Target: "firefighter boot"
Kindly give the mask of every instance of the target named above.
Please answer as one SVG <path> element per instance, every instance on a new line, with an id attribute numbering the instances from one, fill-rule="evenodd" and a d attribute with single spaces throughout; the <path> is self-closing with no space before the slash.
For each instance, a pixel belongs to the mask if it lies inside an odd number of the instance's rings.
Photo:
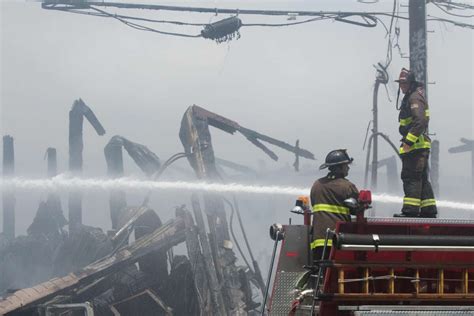
<path id="1" fill-rule="evenodd" d="M 437 216 L 437 210 L 436 205 L 431 205 L 429 206 L 422 206 L 421 209 L 419 217 L 424 218 L 436 218 Z"/>
<path id="2" fill-rule="evenodd" d="M 415 218 L 420 216 L 418 214 L 414 214 L 406 213 L 401 212 L 401 213 L 394 214 L 393 217 L 398 218 Z"/>

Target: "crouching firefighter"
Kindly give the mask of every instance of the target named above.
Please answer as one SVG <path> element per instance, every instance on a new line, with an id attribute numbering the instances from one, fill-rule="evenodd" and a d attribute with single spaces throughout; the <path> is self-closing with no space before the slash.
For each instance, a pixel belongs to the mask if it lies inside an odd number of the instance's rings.
<path id="1" fill-rule="evenodd" d="M 400 108 L 399 119 L 399 131 L 402 136 L 400 151 L 399 151 L 402 161 L 402 167 L 401 178 L 403 182 L 404 196 L 401 214 L 395 214 L 394 217 L 422 217 L 435 218 L 437 215 L 436 203 L 431 185 L 429 181 L 429 169 L 428 164 L 431 145 L 431 141 L 427 134 L 429 119 L 429 109 L 425 97 L 425 93 L 421 83 L 416 81 L 414 73 L 409 70 L 402 68 L 399 78 L 396 82 L 399 82 L 399 94 L 401 90 L 404 95 Z"/>
<path id="2" fill-rule="evenodd" d="M 311 189 L 310 197 L 312 205 L 313 215 L 313 241 L 310 246 L 313 252 L 313 260 L 317 260 L 322 259 L 322 251 L 324 246 L 327 228 L 335 229 L 337 221 L 351 221 L 350 212 L 349 208 L 344 204 L 344 200 L 351 198 L 358 198 L 359 192 L 355 185 L 347 179 L 349 167 L 353 160 L 347 153 L 345 149 L 340 149 L 329 152 L 326 157 L 325 163 L 320 166 L 320 170 L 328 168 L 329 172 L 326 176 L 315 181 Z M 328 239 L 328 247 L 332 246 L 332 239 Z M 330 252 L 328 248 L 325 255 L 326 259 Z"/>

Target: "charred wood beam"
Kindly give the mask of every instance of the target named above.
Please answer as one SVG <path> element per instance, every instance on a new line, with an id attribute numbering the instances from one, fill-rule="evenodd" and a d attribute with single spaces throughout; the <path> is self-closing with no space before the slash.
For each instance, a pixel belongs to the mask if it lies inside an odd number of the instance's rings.
<path id="1" fill-rule="evenodd" d="M 131 141 L 121 136 L 116 135 L 112 137 L 108 144 L 104 147 L 104 153 L 107 165 L 107 172 L 109 177 L 114 178 L 124 177 L 123 149 L 125 149 L 130 156 L 142 171 L 149 177 L 155 173 L 160 169 L 161 164 L 158 156 L 145 146 Z M 125 192 L 121 190 L 111 190 L 109 201 L 112 224 L 113 229 L 117 229 L 117 222 L 122 211 L 127 205 Z"/>
<path id="2" fill-rule="evenodd" d="M 53 177 L 57 175 L 57 152 L 55 148 L 49 147 L 46 151 L 45 157 L 47 160 L 47 173 L 48 177 Z"/>
<path id="3" fill-rule="evenodd" d="M 194 224 L 192 217 L 190 215 L 185 217 L 184 216 L 186 228 L 186 246 L 189 260 L 192 264 L 194 284 L 196 290 L 198 294 L 199 309 L 201 315 L 207 315 L 220 314 L 214 309 L 215 305 L 212 295 L 207 272 L 206 269 L 206 263 L 203 256 L 199 242 L 198 228 Z M 184 205 L 177 208 L 177 212 L 187 210 Z"/>
<path id="4" fill-rule="evenodd" d="M 303 149 L 298 146 L 293 146 L 287 143 L 268 136 L 246 128 L 240 127 L 238 131 L 248 138 L 249 137 L 262 140 L 276 146 L 296 154 L 300 156 L 308 159 L 315 160 L 315 158 L 313 154 L 307 150 Z"/>
<path id="5" fill-rule="evenodd" d="M 84 103 L 82 99 L 74 101 L 71 111 L 69 113 L 69 171 L 81 173 L 83 164 L 82 156 L 83 146 L 83 120 L 85 116 L 95 130 L 99 136 L 105 135 L 105 131 L 95 115 L 89 107 Z"/>
<path id="6" fill-rule="evenodd" d="M 207 124 L 220 129 L 228 133 L 233 134 L 237 131 L 239 132 L 255 145 L 262 150 L 274 160 L 278 160 L 278 156 L 258 140 L 266 142 L 286 150 L 294 153 L 298 157 L 302 157 L 313 160 L 315 159 L 314 155 L 309 151 L 299 147 L 299 142 L 295 147 L 287 143 L 244 127 L 240 125 L 236 122 L 222 116 L 209 111 L 199 106 L 194 105 L 187 109 L 187 112 L 192 112 L 193 116 L 198 119 L 207 122 Z"/>
<path id="7" fill-rule="evenodd" d="M 240 125 L 234 121 L 233 121 L 215 113 L 209 111 L 203 108 L 193 104 L 192 109 L 195 117 L 203 120 L 207 120 L 209 125 L 220 129 L 228 133 L 233 134 L 240 129 Z"/>
<path id="8" fill-rule="evenodd" d="M 104 149 L 104 152 L 107 165 L 107 175 L 111 178 L 118 178 L 123 177 L 124 173 L 123 156 L 122 148 L 124 143 L 114 135 Z M 109 201 L 110 213 L 112 225 L 112 229 L 117 229 L 118 225 L 118 221 L 121 215 L 121 211 L 127 206 L 126 193 L 122 190 L 113 190 L 110 192 Z"/>
<path id="9" fill-rule="evenodd" d="M 250 136 L 246 136 L 246 139 L 259 148 L 267 154 L 272 160 L 277 161 L 278 161 L 278 157 L 274 152 L 269 149 L 256 138 L 249 135 Z"/>
<path id="10" fill-rule="evenodd" d="M 396 192 L 398 185 L 398 178 L 397 163 L 397 159 L 394 155 L 389 157 L 378 161 L 378 168 L 386 167 L 387 173 L 388 188 L 389 192 Z"/>
<path id="11" fill-rule="evenodd" d="M 11 239 L 15 238 L 15 198 L 14 191 L 10 189 L 6 189 L 2 191 L 3 220 L 3 233 L 6 239 Z M 7 135 L 3 137 L 3 177 L 10 177 L 14 176 L 15 163 L 14 152 L 14 140 L 12 136 Z"/>
<path id="12" fill-rule="evenodd" d="M 300 149 L 299 144 L 299 139 L 298 139 L 295 144 L 295 160 L 293 164 L 294 169 L 298 172 L 299 171 L 300 161 L 299 157 L 300 157 L 299 153 Z"/>
<path id="13" fill-rule="evenodd" d="M 461 138 L 460 141 L 464 144 L 454 147 L 448 149 L 449 153 L 454 153 L 471 152 L 471 172 L 472 190 L 474 193 L 474 140 L 470 140 L 465 138 Z"/>
<path id="14" fill-rule="evenodd" d="M 449 153 L 458 153 L 472 151 L 474 150 L 474 140 L 469 140 L 465 138 L 461 138 L 460 141 L 464 144 L 454 147 L 448 149 Z"/>
<path id="15" fill-rule="evenodd" d="M 203 260 L 205 261 L 205 268 L 207 273 L 210 292 L 213 306 L 212 307 L 215 312 L 215 314 L 224 315 L 226 311 L 225 309 L 223 296 L 221 291 L 221 287 L 219 283 L 217 269 L 213 259 L 216 256 L 212 254 L 217 252 L 217 248 L 213 251 L 207 235 L 203 216 L 199 200 L 197 195 L 193 194 L 191 197 L 191 201 L 194 215 L 197 227 L 197 234 L 198 234 L 203 256 Z M 219 275 L 223 275 L 222 271 L 220 271 Z"/>
<path id="16" fill-rule="evenodd" d="M 237 259 L 232 249 L 232 244 L 230 237 L 225 209 L 222 196 L 208 193 L 203 195 L 204 201 L 204 207 L 208 221 L 209 233 L 208 238 L 218 281 L 221 285 L 221 291 L 226 312 L 225 314 L 241 313 L 245 312 L 246 304 L 244 300 L 248 293 L 242 293 L 243 286 L 239 280 L 240 275 L 239 268 L 235 264 Z M 194 106 L 189 108 L 185 113 L 182 120 L 180 132 L 180 138 L 185 150 L 188 155 L 187 157 L 198 178 L 215 181 L 220 181 L 221 177 L 217 171 L 214 153 L 209 128 L 210 123 L 206 116 L 209 116 L 209 111 L 204 112 L 198 107 Z M 230 125 L 228 132 L 231 132 L 236 126 Z M 218 116 L 214 115 L 212 120 L 217 120 Z M 222 123 L 229 123 L 225 121 L 218 121 Z M 212 123 L 216 126 L 215 122 Z"/>
<path id="17" fill-rule="evenodd" d="M 61 204 L 60 198 L 57 192 L 52 192 L 48 194 L 46 202 L 46 206 L 49 212 L 52 217 L 58 233 L 62 233 L 62 227 L 67 224 L 67 220 L 65 219 Z M 48 177 L 55 177 L 57 174 L 57 149 L 50 147 L 46 149 L 47 169 L 47 173 Z"/>
<path id="18" fill-rule="evenodd" d="M 155 251 L 165 251 L 185 240 L 185 226 L 183 217 L 178 217 L 169 221 L 152 233 L 137 240 L 129 246 L 123 247 L 102 259 L 98 260 L 74 273 L 71 273 L 61 278 L 55 278 L 34 287 L 17 291 L 0 302 L 0 315 L 11 315 L 16 312 L 23 311 L 31 311 L 41 304 L 49 300 L 58 295 L 65 295 L 84 285 L 94 282 L 102 277 L 118 271 L 136 262 L 141 258 Z"/>
<path id="19" fill-rule="evenodd" d="M 215 165 L 215 156 L 212 146 L 211 135 L 209 129 L 208 121 L 200 116 L 195 114 L 195 107 L 190 107 L 183 116 L 180 129 L 179 136 L 184 148 L 186 154 L 188 154 L 187 158 L 199 179 L 203 179 L 204 178 L 216 180 L 220 178 Z"/>
<path id="20" fill-rule="evenodd" d="M 74 175 L 81 175 L 83 167 L 83 120 L 85 116 L 95 130 L 99 136 L 105 135 L 105 131 L 95 115 L 89 107 L 84 103 L 82 99 L 74 101 L 72 108 L 69 113 L 69 171 Z M 69 220 L 70 230 L 74 232 L 74 226 L 82 223 L 82 194 L 79 192 L 70 192 L 68 203 L 69 209 Z"/>

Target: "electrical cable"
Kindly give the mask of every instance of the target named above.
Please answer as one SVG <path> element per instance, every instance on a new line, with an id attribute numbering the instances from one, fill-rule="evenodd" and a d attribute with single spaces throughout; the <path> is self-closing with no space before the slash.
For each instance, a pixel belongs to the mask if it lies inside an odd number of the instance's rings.
<path id="1" fill-rule="evenodd" d="M 445 9 L 440 5 L 436 2 L 432 2 L 435 6 L 445 13 L 452 16 L 464 18 L 469 18 L 474 17 L 474 15 L 463 15 L 457 14 L 450 12 L 449 11 Z"/>
<path id="2" fill-rule="evenodd" d="M 397 0 L 394 0 L 392 13 L 392 17 L 390 21 L 390 25 L 388 33 L 388 37 L 387 50 L 386 62 L 383 68 L 384 68 L 385 71 L 390 65 L 392 60 L 393 53 L 392 55 L 392 29 L 394 22 L 396 9 L 397 7 Z M 386 88 L 386 83 L 385 86 Z"/>
<path id="3" fill-rule="evenodd" d="M 325 15 L 320 17 L 309 19 L 302 21 L 286 23 L 277 23 L 273 24 L 265 23 L 248 23 L 250 24 L 243 23 L 242 26 L 246 26 L 251 27 L 255 26 L 268 27 L 275 27 L 290 26 L 295 25 L 308 23 L 327 19 L 332 19 L 336 17 L 338 15 L 326 16 Z"/>
<path id="4" fill-rule="evenodd" d="M 231 213 L 229 222 L 229 226 L 232 237 L 237 248 L 244 262 L 251 272 L 253 274 L 254 272 L 250 265 L 241 248 L 233 229 L 233 221 L 235 210 L 234 206 L 232 204 L 228 199 L 224 198 L 222 199 L 227 203 L 231 210 Z"/>
<path id="5" fill-rule="evenodd" d="M 450 23 L 456 26 L 472 29 L 474 29 L 474 25 L 460 22 L 455 21 L 438 17 L 430 15 L 426 15 L 431 18 L 428 18 L 425 20 L 430 21 L 434 21 Z"/>
<path id="6" fill-rule="evenodd" d="M 180 159 L 188 156 L 188 154 L 183 152 L 181 152 L 173 155 L 169 158 L 165 162 L 157 172 L 150 177 L 154 181 L 156 181 L 169 166 L 176 161 Z M 144 206 L 148 205 L 152 192 L 152 190 L 150 190 L 146 195 L 143 202 L 141 206 Z"/>
<path id="7" fill-rule="evenodd" d="M 170 24 L 185 26 L 206 26 L 208 23 L 194 23 L 172 20 L 160 20 L 144 18 L 137 17 L 124 15 L 114 14 L 105 14 L 93 12 L 86 12 L 76 9 L 69 9 L 59 8 L 55 10 L 65 11 L 71 13 L 86 15 L 90 16 L 105 17 L 113 18 L 114 17 L 118 17 L 122 19 L 135 20 L 139 21 L 155 23 Z"/>
<path id="8" fill-rule="evenodd" d="M 148 31 L 158 33 L 164 35 L 168 35 L 181 37 L 192 38 L 196 38 L 201 37 L 201 34 L 192 35 L 188 34 L 179 33 L 162 31 L 152 28 L 141 25 L 135 23 L 129 22 L 124 19 L 97 8 L 90 6 L 91 9 L 101 13 L 115 19 L 132 28 L 144 31 Z"/>
<path id="9" fill-rule="evenodd" d="M 254 257 L 246 234 L 241 216 L 240 211 L 237 200 L 234 194 L 232 194 L 232 196 L 237 215 L 238 220 L 242 234 L 243 235 L 246 246 L 251 259 L 254 270 L 254 275 L 257 279 L 257 286 L 259 286 L 262 292 L 262 296 L 265 286 L 261 273 L 261 271 L 259 267 L 257 262 Z"/>
<path id="10" fill-rule="evenodd" d="M 132 3 L 110 2 L 105 2 L 89 1 L 81 4 L 80 8 L 86 8 L 92 6 L 100 6 L 131 9 L 143 9 L 182 12 L 207 13 L 217 14 L 249 15 L 280 16 L 291 16 L 289 15 L 307 16 L 337 15 L 343 17 L 358 15 L 358 16 L 379 15 L 384 15 L 391 16 L 391 13 L 381 11 L 373 12 L 365 12 L 349 11 L 345 12 L 341 11 L 298 11 L 276 10 L 243 9 L 232 9 L 220 8 L 198 7 L 172 6 L 166 5 L 144 4 Z M 72 6 L 69 0 L 54 0 L 54 3 L 50 0 L 46 0 L 42 4 L 43 7 L 48 6 L 50 10 L 58 5 Z"/>
<path id="11" fill-rule="evenodd" d="M 252 262 L 255 262 L 255 259 L 251 250 L 251 248 L 247 237 L 246 234 L 243 223 L 240 213 L 240 211 L 237 200 L 234 194 L 232 194 L 232 197 L 233 201 L 236 211 L 239 224 L 242 234 Z"/>
<path id="12" fill-rule="evenodd" d="M 450 0 L 434 0 L 433 2 L 439 3 L 438 4 L 446 7 L 447 8 L 454 8 L 458 10 L 461 10 L 474 9 L 474 5 L 462 3 L 454 2 Z"/>
<path id="13" fill-rule="evenodd" d="M 365 137 L 362 150 L 365 150 L 366 143 L 368 138 L 369 130 L 372 123 L 372 120 L 370 120 L 367 126 Z"/>

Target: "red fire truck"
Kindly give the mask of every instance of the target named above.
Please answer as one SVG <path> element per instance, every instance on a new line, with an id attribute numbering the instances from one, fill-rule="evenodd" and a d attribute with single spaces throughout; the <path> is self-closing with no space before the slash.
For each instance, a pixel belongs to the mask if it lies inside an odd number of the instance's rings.
<path id="1" fill-rule="evenodd" d="M 335 231 L 327 231 L 325 251 L 329 251 L 329 257 L 323 253 L 323 258 L 313 258 L 310 250 L 311 232 L 310 209 L 299 206 L 297 213 L 302 213 L 305 219 L 303 225 L 271 225 L 270 234 L 275 244 L 267 285 L 273 283 L 272 289 L 265 299 L 266 310 L 262 312 L 271 315 L 318 315 L 322 316 L 343 315 L 474 315 L 474 240 L 474 221 L 466 220 L 414 218 L 366 218 L 361 211 L 353 222 L 338 222 Z M 361 190 L 360 202 L 367 208 L 371 204 L 370 192 Z M 278 256 L 275 272 L 273 261 Z M 328 240 L 332 240 L 332 247 L 327 247 Z M 348 205 L 355 201 L 347 201 Z"/>

